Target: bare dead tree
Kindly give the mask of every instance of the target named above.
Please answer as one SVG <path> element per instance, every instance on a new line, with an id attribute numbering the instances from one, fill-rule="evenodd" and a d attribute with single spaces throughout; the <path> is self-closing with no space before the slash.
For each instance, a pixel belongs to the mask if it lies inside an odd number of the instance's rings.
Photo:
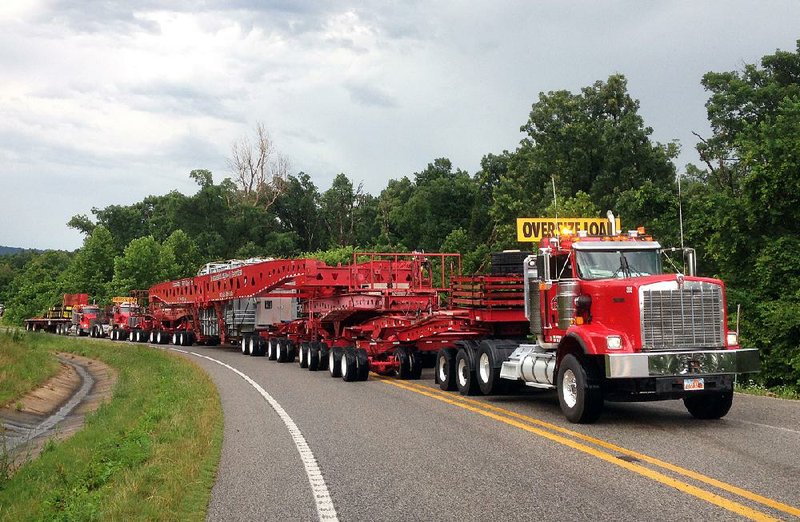
<path id="1" fill-rule="evenodd" d="M 274 142 L 262 123 L 256 124 L 255 141 L 246 136 L 231 145 L 231 157 L 228 161 L 228 165 L 234 177 L 234 182 L 245 201 L 249 202 L 254 206 L 271 207 L 285 188 L 285 183 L 290 167 L 289 160 L 277 150 Z"/>

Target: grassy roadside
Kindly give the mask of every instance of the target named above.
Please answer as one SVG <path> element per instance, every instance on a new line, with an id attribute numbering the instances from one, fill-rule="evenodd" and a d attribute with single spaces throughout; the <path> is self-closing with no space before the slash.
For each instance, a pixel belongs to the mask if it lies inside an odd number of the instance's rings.
<path id="1" fill-rule="evenodd" d="M 111 402 L 105 404 L 89 417 L 83 429 L 62 444 L 48 444 L 38 459 L 23 465 L 11 478 L 0 477 L 0 520 L 84 520 L 107 519 L 204 520 L 220 452 L 222 436 L 222 412 L 219 397 L 211 380 L 200 368 L 178 356 L 136 345 L 100 343 L 41 334 L 29 334 L 19 343 L 28 349 L 71 352 L 102 361 L 120 371 Z"/>
<path id="2" fill-rule="evenodd" d="M 21 343 L 24 334 L 15 330 L 0 333 L 0 407 L 6 406 L 35 388 L 57 373 L 59 366 L 58 361 L 52 353 L 45 349 L 41 349 L 34 345 L 29 345 Z"/>
<path id="3" fill-rule="evenodd" d="M 793 400 L 800 400 L 800 393 L 787 386 L 771 387 L 766 387 L 753 381 L 747 382 L 737 382 L 734 391 L 751 395 L 762 396 Z"/>

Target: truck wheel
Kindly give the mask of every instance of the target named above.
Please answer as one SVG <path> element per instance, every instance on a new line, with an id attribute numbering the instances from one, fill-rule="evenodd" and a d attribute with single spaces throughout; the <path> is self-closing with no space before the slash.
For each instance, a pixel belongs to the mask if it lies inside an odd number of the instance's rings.
<path id="1" fill-rule="evenodd" d="M 351 382 L 357 380 L 357 364 L 355 351 L 353 347 L 347 347 L 343 349 L 340 364 L 340 371 L 342 378 L 345 382 Z"/>
<path id="2" fill-rule="evenodd" d="M 470 357 L 463 348 L 458 350 L 455 361 L 455 365 L 456 385 L 461 395 L 476 395 L 479 390 L 474 370 L 470 368 Z"/>
<path id="3" fill-rule="evenodd" d="M 308 352 L 307 367 L 309 371 L 317 371 L 320 369 L 321 355 L 321 350 L 317 342 L 308 342 Z"/>
<path id="4" fill-rule="evenodd" d="M 309 350 L 309 342 L 300 342 L 298 363 L 300 368 L 308 368 Z"/>
<path id="5" fill-rule="evenodd" d="M 156 330 L 152 330 L 150 333 L 148 340 L 149 343 L 152 344 L 156 344 L 157 332 Z"/>
<path id="6" fill-rule="evenodd" d="M 560 406 L 566 418 L 572 423 L 592 423 L 600 416 L 603 406 L 603 399 L 602 390 L 599 385 L 599 379 L 592 368 L 583 364 L 574 354 L 568 354 L 563 358 L 559 367 L 557 379 L 557 389 Z"/>
<path id="7" fill-rule="evenodd" d="M 319 341 L 314 344 L 318 347 L 319 353 L 317 370 L 323 371 L 329 369 L 329 348 L 325 342 Z"/>
<path id="8" fill-rule="evenodd" d="M 689 413 L 694 417 L 698 419 L 718 419 L 724 417 L 729 411 L 732 405 L 733 393 L 729 390 L 728 392 L 710 393 L 706 393 L 684 397 L 683 402 Z"/>
<path id="9" fill-rule="evenodd" d="M 281 363 L 289 362 L 290 350 L 290 343 L 288 339 L 284 338 L 280 338 L 277 343 L 276 362 Z"/>
<path id="10" fill-rule="evenodd" d="M 267 342 L 267 356 L 268 360 L 275 360 L 277 355 L 277 338 L 270 337 Z"/>
<path id="11" fill-rule="evenodd" d="M 476 375 L 481 392 L 486 395 L 497 393 L 505 392 L 504 383 L 500 378 L 500 369 L 496 367 L 496 353 L 492 346 L 486 342 L 482 342 L 478 353 L 477 360 Z"/>
<path id="12" fill-rule="evenodd" d="M 398 346 L 395 350 L 394 356 L 399 366 L 397 374 L 400 379 L 416 380 L 420 378 L 422 370 L 422 359 L 418 351 L 408 346 Z"/>
<path id="13" fill-rule="evenodd" d="M 329 372 L 331 377 L 341 377 L 341 369 L 342 349 L 339 347 L 331 347 L 328 352 L 329 352 L 328 361 L 328 366 Z"/>
<path id="14" fill-rule="evenodd" d="M 370 368 L 369 363 L 369 358 L 368 354 L 366 350 L 362 348 L 355 349 L 357 368 L 357 381 L 364 381 L 368 380 Z"/>
<path id="15" fill-rule="evenodd" d="M 241 339 L 240 346 L 240 350 L 242 355 L 246 355 L 248 346 L 247 345 L 247 339 L 248 338 L 244 337 Z"/>
<path id="16" fill-rule="evenodd" d="M 259 355 L 259 347 L 258 343 L 259 339 L 257 335 L 253 335 L 248 338 L 248 351 L 249 355 L 254 357 Z"/>
<path id="17" fill-rule="evenodd" d="M 435 371 L 435 378 L 440 388 L 444 391 L 453 391 L 457 389 L 455 374 L 455 364 L 456 350 L 452 348 L 442 348 L 437 355 Z"/>

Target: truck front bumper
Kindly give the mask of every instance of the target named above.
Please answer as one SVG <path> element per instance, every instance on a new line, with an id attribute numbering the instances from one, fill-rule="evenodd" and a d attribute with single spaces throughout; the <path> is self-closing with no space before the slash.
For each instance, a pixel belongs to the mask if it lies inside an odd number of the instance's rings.
<path id="1" fill-rule="evenodd" d="M 679 351 L 609 354 L 605 354 L 605 365 L 606 377 L 612 379 L 627 378 L 672 377 L 733 374 L 758 372 L 760 368 L 758 349 L 738 349 L 729 350 Z"/>

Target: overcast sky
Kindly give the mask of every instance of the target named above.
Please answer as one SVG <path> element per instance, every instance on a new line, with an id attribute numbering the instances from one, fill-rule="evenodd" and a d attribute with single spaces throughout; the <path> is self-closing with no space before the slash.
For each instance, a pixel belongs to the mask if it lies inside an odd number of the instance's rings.
<path id="1" fill-rule="evenodd" d="M 175 189 L 190 195 L 197 188 L 187 175 L 195 167 L 213 170 L 216 182 L 229 175 L 226 164 L 232 142 L 251 133 L 257 122 L 263 122 L 295 171 L 306 171 L 323 191 L 341 171 L 376 196 L 389 180 L 421 170 L 436 157 L 449 157 L 455 166 L 475 173 L 483 154 L 515 149 L 522 136 L 519 131 L 540 91 L 577 90 L 614 73 L 626 74 L 631 94 L 641 101 L 641 113 L 658 141 L 679 140 L 683 148 L 677 167 L 696 161 L 692 131 L 709 134 L 704 106 L 707 96 L 699 82 L 704 72 L 736 70 L 778 49 L 793 51 L 800 34 L 799 1 L 539 1 L 387 2 L 215 0 L 59 1 L 1 0 L 0 15 L 0 245 L 71 249 L 81 246 L 82 236 L 64 225 L 72 215 L 113 204 L 128 204 Z"/>

